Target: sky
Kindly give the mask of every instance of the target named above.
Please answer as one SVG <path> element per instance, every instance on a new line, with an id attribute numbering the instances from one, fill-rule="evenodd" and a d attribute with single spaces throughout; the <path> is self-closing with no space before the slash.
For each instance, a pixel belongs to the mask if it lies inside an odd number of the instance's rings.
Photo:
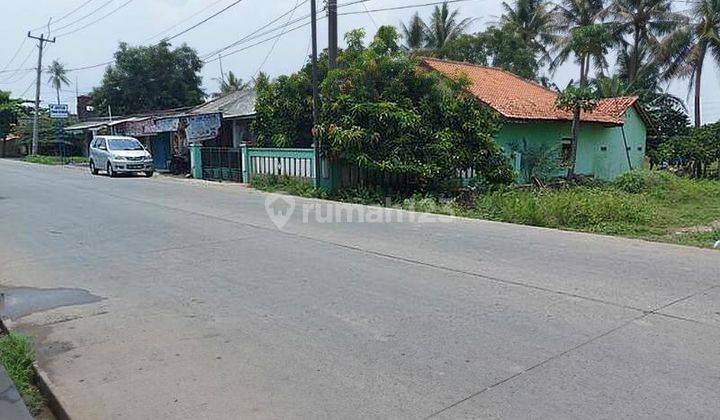
<path id="1" fill-rule="evenodd" d="M 310 6 L 307 0 L 240 0 L 209 0 L 0 0 L 4 17 L 0 32 L 0 90 L 11 90 L 14 97 L 34 98 L 34 70 L 27 70 L 37 66 L 37 41 L 27 38 L 27 32 L 32 29 L 35 35 L 48 33 L 47 23 L 51 17 L 50 34 L 57 37 L 55 44 L 50 44 L 43 56 L 43 67 L 56 59 L 70 68 L 91 66 L 111 60 L 119 42 L 124 41 L 132 45 L 149 45 L 165 36 L 175 35 L 229 6 L 227 10 L 206 22 L 172 40 L 173 44 L 187 43 L 203 57 L 242 38 L 299 5 L 294 14 L 285 16 L 268 28 L 273 28 L 309 14 Z M 252 46 L 266 37 L 242 43 L 223 52 L 222 65 L 225 72 L 231 71 L 246 81 L 262 70 L 273 77 L 294 72 L 307 60 L 310 44 L 310 25 L 284 34 L 277 42 L 271 41 Z M 338 17 L 342 48 L 342 34 L 354 28 L 364 28 L 368 34 L 373 34 L 378 26 L 388 24 L 399 26 L 401 22 L 407 21 L 417 9 L 424 18 L 430 15 L 432 6 L 404 10 L 372 11 L 383 8 L 431 3 L 435 0 L 339 0 L 339 13 L 358 12 Z M 502 11 L 501 0 L 467 0 L 450 5 L 460 9 L 461 16 L 475 19 L 469 32 L 478 31 L 498 20 Z M 714 64 L 705 65 L 702 92 L 702 108 L 703 122 L 720 121 L 720 72 Z M 70 86 L 65 86 L 61 93 L 61 101 L 75 107 L 75 92 L 86 93 L 99 84 L 104 70 L 104 66 L 70 72 Z M 208 94 L 218 90 L 221 63 L 214 54 L 202 69 L 203 87 Z M 549 76 L 559 86 L 565 86 L 579 72 L 571 61 Z M 41 100 L 45 103 L 55 101 L 55 92 L 47 81 L 47 75 L 43 75 L 41 86 Z M 676 81 L 668 86 L 670 92 L 684 99 L 688 96 L 687 81 Z M 320 49 L 327 47 L 327 25 L 324 19 L 318 25 Z M 687 3 L 679 1 L 678 8 L 685 8 Z M 319 9 L 324 5 L 324 0 L 317 0 Z M 245 49 L 231 55 L 227 54 L 241 48 Z M 687 107 L 692 114 L 692 103 Z"/>

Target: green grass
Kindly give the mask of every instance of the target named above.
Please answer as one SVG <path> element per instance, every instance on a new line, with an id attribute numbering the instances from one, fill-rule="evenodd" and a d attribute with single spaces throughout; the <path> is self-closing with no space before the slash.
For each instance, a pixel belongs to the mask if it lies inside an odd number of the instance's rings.
<path id="1" fill-rule="evenodd" d="M 610 183 L 599 183 L 588 186 L 568 186 L 556 189 L 538 190 L 507 188 L 473 197 L 454 200 L 439 200 L 431 196 L 418 195 L 402 199 L 393 196 L 392 205 L 410 210 L 454 215 L 536 226 L 612 235 L 701 247 L 712 247 L 720 237 L 720 180 L 702 180 L 679 177 L 669 173 L 656 171 L 633 171 Z M 330 198 L 345 202 L 386 205 L 383 192 L 375 189 L 356 189 L 342 191 L 330 196 L 312 187 L 311 183 L 285 177 L 259 177 L 254 179 L 251 185 L 261 190 L 308 197 Z"/>
<path id="2" fill-rule="evenodd" d="M 323 191 L 315 188 L 311 181 L 294 178 L 287 176 L 278 176 L 274 175 L 264 176 L 255 175 L 252 179 L 250 185 L 254 188 L 264 191 L 269 192 L 283 193 L 298 196 L 312 198 L 326 198 L 327 194 Z"/>
<path id="3" fill-rule="evenodd" d="M 15 384 L 31 414 L 35 415 L 40 412 L 44 404 L 43 396 L 34 384 L 34 371 L 32 366 L 35 356 L 30 340 L 28 337 L 18 333 L 11 332 L 0 337 L 0 360 L 8 374 Z"/>
<path id="4" fill-rule="evenodd" d="M 49 165 L 58 165 L 74 163 L 77 164 L 84 164 L 89 162 L 89 159 L 87 157 L 77 156 L 73 156 L 62 158 L 58 156 L 34 155 L 28 155 L 23 158 L 23 161 L 27 162 L 34 163 Z"/>

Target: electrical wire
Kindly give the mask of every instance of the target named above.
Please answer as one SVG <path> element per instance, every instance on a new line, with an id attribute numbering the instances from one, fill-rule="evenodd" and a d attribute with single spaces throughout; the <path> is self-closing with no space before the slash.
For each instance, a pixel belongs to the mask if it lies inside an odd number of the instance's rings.
<path id="1" fill-rule="evenodd" d="M 293 13 L 291 13 L 281 34 L 274 41 L 274 42 L 260 65 L 257 70 L 252 77 L 254 80 L 265 65 L 272 54 L 282 36 L 284 35 L 288 25 L 294 14 L 294 12 L 299 6 L 299 0 L 296 0 L 295 5 L 293 9 Z"/>
<path id="2" fill-rule="evenodd" d="M 176 28 L 182 24 L 186 22 L 208 10 L 225 0 L 216 0 L 216 1 L 207 6 L 195 13 L 179 21 L 175 24 L 169 27 L 162 31 L 161 31 L 150 37 L 145 39 L 143 42 L 146 42 L 156 38 L 159 36 L 171 31 L 171 30 Z"/>
<path id="3" fill-rule="evenodd" d="M 101 21 L 117 12 L 125 7 L 134 0 L 128 0 L 122 4 L 108 13 L 95 20 L 88 23 L 84 25 L 64 33 L 59 34 L 54 37 L 63 37 L 75 33 L 84 29 Z"/>
<path id="4" fill-rule="evenodd" d="M 22 41 L 11 58 L 1 70 L 0 68 L 0 72 L 6 70 L 9 66 L 15 59 L 18 55 L 25 44 L 28 38 L 27 37 L 23 37 Z"/>
<path id="5" fill-rule="evenodd" d="M 72 26 L 93 15 L 109 5 L 115 1 L 116 0 L 108 0 L 108 1 L 104 3 L 100 6 L 89 13 L 69 23 L 58 28 L 55 28 L 56 31 L 62 31 L 62 30 Z"/>
<path id="6" fill-rule="evenodd" d="M 95 0 L 88 0 L 83 3 L 74 9 L 54 21 L 55 24 L 65 19 Z M 45 27 L 49 25 L 42 25 L 32 29 L 30 30 L 33 32 L 37 30 L 45 28 Z"/>
<path id="7" fill-rule="evenodd" d="M 205 23 L 228 10 L 229 9 L 242 2 L 244 0 L 235 0 L 234 2 L 215 13 L 197 23 L 174 35 L 170 37 L 163 38 L 163 41 L 169 41 L 178 37 L 192 30 Z"/>

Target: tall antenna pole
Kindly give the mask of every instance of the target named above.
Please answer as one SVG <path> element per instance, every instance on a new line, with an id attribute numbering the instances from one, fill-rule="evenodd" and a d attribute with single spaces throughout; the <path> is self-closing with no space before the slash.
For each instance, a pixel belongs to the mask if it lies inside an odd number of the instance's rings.
<path id="1" fill-rule="evenodd" d="M 328 24 L 329 40 L 328 44 L 329 66 L 330 69 L 334 69 L 337 65 L 338 45 L 338 25 L 337 4 L 337 0 L 328 0 L 327 6 L 328 8 Z"/>
<path id="2" fill-rule="evenodd" d="M 42 69 L 42 59 L 44 43 L 48 42 L 53 43 L 55 42 L 55 37 L 51 40 L 47 38 L 42 34 L 38 37 L 31 35 L 31 31 L 26 35 L 30 38 L 38 40 L 38 62 L 36 72 L 36 86 L 35 105 L 33 123 L 33 133 L 31 154 L 36 155 L 38 152 L 38 123 L 39 115 L 40 93 L 40 88 Z"/>

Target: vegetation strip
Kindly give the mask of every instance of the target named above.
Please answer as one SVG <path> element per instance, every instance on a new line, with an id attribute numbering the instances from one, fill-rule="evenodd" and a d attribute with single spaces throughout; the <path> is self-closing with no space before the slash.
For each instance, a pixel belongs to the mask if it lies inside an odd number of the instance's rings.
<path id="1" fill-rule="evenodd" d="M 587 185 L 564 184 L 551 188 L 537 190 L 503 187 L 483 192 L 471 190 L 448 199 L 435 195 L 421 195 L 403 196 L 377 188 L 359 188 L 341 191 L 332 195 L 314 188 L 308 182 L 286 177 L 257 177 L 251 185 L 260 190 L 314 198 L 328 198 L 346 202 L 376 205 L 387 205 L 386 197 L 390 198 L 391 206 L 405 209 L 536 226 L 609 235 L 710 248 L 720 237 L 720 181 L 682 177 L 659 171 L 633 171 L 610 183 L 595 182 Z"/>
<path id="2" fill-rule="evenodd" d="M 45 400 L 36 383 L 36 376 L 33 364 L 35 358 L 35 354 L 29 337 L 15 332 L 8 332 L 0 336 L 0 361 L 9 375 L 23 399 L 29 411 L 33 415 L 37 415 L 43 408 L 45 404 Z"/>

